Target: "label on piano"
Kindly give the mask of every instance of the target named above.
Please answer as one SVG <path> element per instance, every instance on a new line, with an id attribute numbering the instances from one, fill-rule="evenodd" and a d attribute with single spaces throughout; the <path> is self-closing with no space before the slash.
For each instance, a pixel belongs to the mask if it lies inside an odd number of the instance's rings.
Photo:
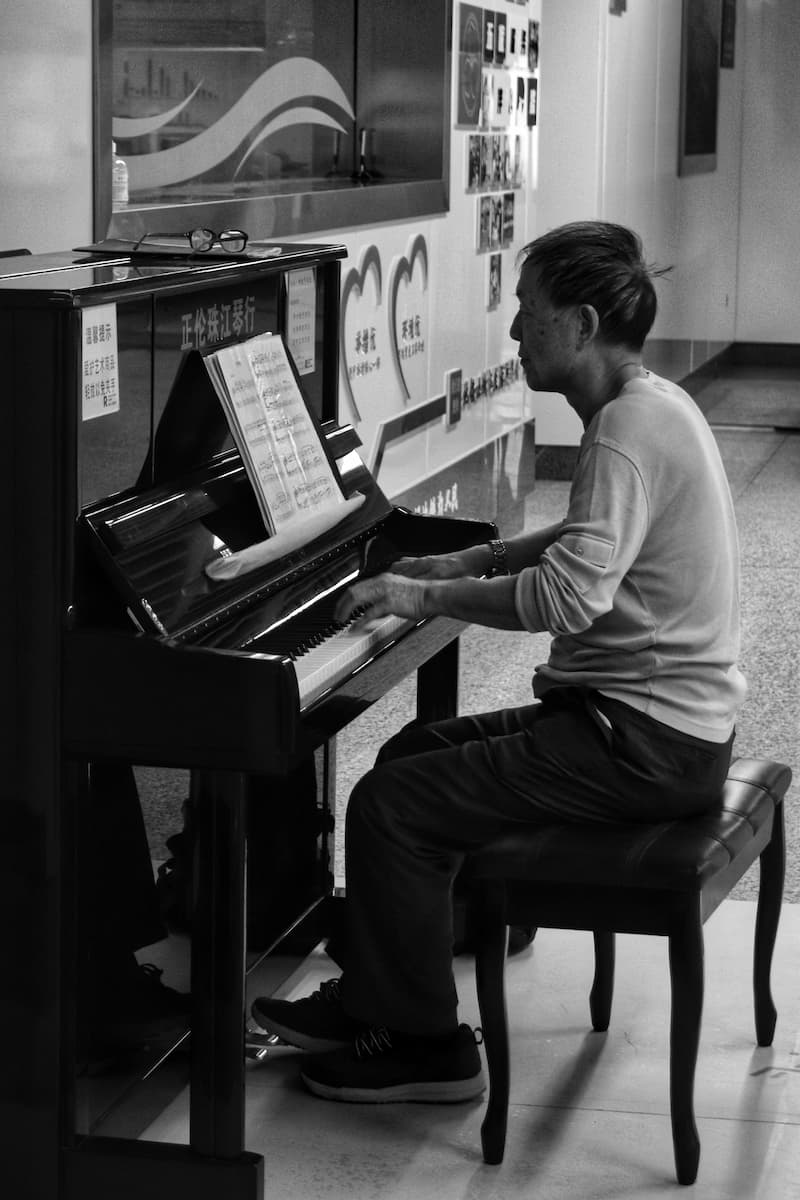
<path id="1" fill-rule="evenodd" d="M 344 496 L 322 435 L 305 400 L 280 334 L 263 334 L 204 355 L 204 361 L 224 409 L 256 495 L 266 526 L 273 534 L 297 519 L 309 517 L 344 503 Z"/>
<path id="2" fill-rule="evenodd" d="M 118 412 L 120 407 L 117 324 L 116 304 L 107 304 L 81 310 L 81 360 L 82 420 L 85 421 Z"/>
<path id="3" fill-rule="evenodd" d="M 287 301 L 286 306 L 286 330 L 287 342 L 299 375 L 311 374 L 315 369 L 316 285 L 316 277 L 314 267 L 310 266 L 286 272 Z"/>

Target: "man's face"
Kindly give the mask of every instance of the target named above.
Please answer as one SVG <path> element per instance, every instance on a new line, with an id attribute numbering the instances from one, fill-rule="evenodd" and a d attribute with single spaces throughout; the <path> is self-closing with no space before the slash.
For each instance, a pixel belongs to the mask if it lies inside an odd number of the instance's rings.
<path id="1" fill-rule="evenodd" d="M 559 308 L 553 305 L 541 284 L 537 267 L 527 265 L 522 268 L 517 289 L 519 309 L 510 329 L 510 336 L 520 344 L 519 355 L 527 383 L 534 390 L 563 392 L 574 361 L 574 324 L 575 314 L 573 308 Z"/>

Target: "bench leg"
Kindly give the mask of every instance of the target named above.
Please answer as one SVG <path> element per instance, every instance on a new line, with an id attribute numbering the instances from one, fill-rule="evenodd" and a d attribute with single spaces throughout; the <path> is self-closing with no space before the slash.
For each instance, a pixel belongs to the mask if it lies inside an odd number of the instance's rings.
<path id="1" fill-rule="evenodd" d="M 595 954 L 595 972 L 590 997 L 590 1011 L 593 1029 L 599 1032 L 607 1031 L 609 1025 L 613 992 L 615 960 L 615 935 L 613 931 L 593 931 Z"/>
<path id="2" fill-rule="evenodd" d="M 756 1037 L 759 1046 L 772 1045 L 777 1015 L 771 992 L 770 976 L 772 959 L 783 897 L 785 866 L 785 849 L 783 803 L 778 801 L 775 806 L 771 839 L 760 855 L 760 882 L 756 918 L 753 969 L 753 979 Z"/>
<path id="3" fill-rule="evenodd" d="M 699 911 L 696 907 L 681 922 L 669 937 L 669 950 L 672 1002 L 670 1041 L 670 1097 L 673 1143 L 677 1177 L 680 1184 L 690 1184 L 695 1181 L 699 1165 L 700 1143 L 694 1117 L 693 1091 L 702 1016 L 704 980 L 704 951 L 702 926 Z"/>
<path id="4" fill-rule="evenodd" d="M 506 921 L 505 888 L 502 882 L 492 881 L 480 885 L 476 893 L 474 934 L 476 959 L 476 984 L 489 1078 L 489 1095 L 481 1135 L 484 1161 L 488 1164 L 499 1164 L 503 1160 L 505 1145 L 509 1096 L 509 1052 L 504 977 L 508 932 Z"/>

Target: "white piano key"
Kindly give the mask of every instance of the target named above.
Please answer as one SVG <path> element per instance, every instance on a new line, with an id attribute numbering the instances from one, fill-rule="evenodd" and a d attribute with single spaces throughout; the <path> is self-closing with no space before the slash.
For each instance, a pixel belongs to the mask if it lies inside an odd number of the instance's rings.
<path id="1" fill-rule="evenodd" d="M 337 632 L 320 644 L 307 651 L 294 661 L 298 683 L 301 710 L 308 707 L 325 692 L 350 675 L 400 633 L 412 627 L 414 623 L 405 618 L 389 616 L 354 627 L 350 626 Z"/>

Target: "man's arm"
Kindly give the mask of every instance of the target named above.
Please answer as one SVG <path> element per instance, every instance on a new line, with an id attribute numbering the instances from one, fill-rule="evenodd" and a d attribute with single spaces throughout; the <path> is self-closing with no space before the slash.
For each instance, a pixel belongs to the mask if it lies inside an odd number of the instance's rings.
<path id="1" fill-rule="evenodd" d="M 437 615 L 448 615 L 464 621 L 500 629 L 519 630 L 523 628 L 516 611 L 514 596 L 516 581 L 514 577 L 484 579 L 467 577 L 442 580 L 411 578 L 391 573 L 385 573 L 356 583 L 344 593 L 336 608 L 335 617 L 344 624 L 355 614 L 365 623 L 391 614 L 415 620 Z"/>
<path id="2" fill-rule="evenodd" d="M 486 576 L 491 570 L 494 562 L 493 555 L 487 542 L 454 553 L 401 559 L 392 566 L 391 573 L 417 579 L 444 580 Z M 562 526 L 562 521 L 538 530 L 523 533 L 505 541 L 509 572 L 513 575 L 526 567 L 536 565 L 544 551 L 557 540 Z"/>

